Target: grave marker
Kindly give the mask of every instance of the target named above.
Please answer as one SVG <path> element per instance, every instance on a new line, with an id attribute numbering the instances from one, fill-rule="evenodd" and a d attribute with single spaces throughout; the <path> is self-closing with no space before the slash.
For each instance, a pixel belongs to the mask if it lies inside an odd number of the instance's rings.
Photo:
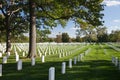
<path id="1" fill-rule="evenodd" d="M 2 57 L 2 53 L 0 53 L 0 59 Z"/>
<path id="2" fill-rule="evenodd" d="M 47 80 L 55 80 L 55 68 L 54 67 L 50 67 L 49 70 L 49 79 Z"/>
<path id="3" fill-rule="evenodd" d="M 7 58 L 9 58 L 10 54 L 10 52 L 7 52 Z"/>
<path id="4" fill-rule="evenodd" d="M 19 55 L 16 55 L 16 62 L 19 61 Z"/>
<path id="5" fill-rule="evenodd" d="M 34 66 L 35 66 L 35 58 L 32 58 L 31 61 L 31 65 Z"/>
<path id="6" fill-rule="evenodd" d="M 25 57 L 25 52 L 23 52 L 22 56 Z"/>
<path id="7" fill-rule="evenodd" d="M 17 64 L 17 68 L 18 72 L 20 70 L 22 70 L 22 60 L 19 60 Z"/>
<path id="8" fill-rule="evenodd" d="M 64 74 L 65 74 L 66 70 L 66 62 L 63 62 L 62 65 L 62 69 L 61 73 Z"/>
<path id="9" fill-rule="evenodd" d="M 42 63 L 46 62 L 45 61 L 45 59 L 43 58 L 45 58 L 43 54 L 42 59 Z"/>
<path id="10" fill-rule="evenodd" d="M 69 59 L 69 68 L 72 68 L 72 59 Z"/>
<path id="11" fill-rule="evenodd" d="M 5 55 L 3 58 L 3 64 L 7 63 L 7 57 Z"/>

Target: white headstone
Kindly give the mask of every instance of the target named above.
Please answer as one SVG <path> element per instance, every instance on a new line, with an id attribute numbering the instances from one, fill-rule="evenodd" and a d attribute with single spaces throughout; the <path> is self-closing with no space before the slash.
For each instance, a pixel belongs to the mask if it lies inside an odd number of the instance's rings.
<path id="1" fill-rule="evenodd" d="M 50 68 L 49 69 L 49 79 L 47 80 L 55 80 L 55 69 L 56 68 L 52 67 Z"/>
<path id="2" fill-rule="evenodd" d="M 74 59 L 74 64 L 76 64 L 77 63 L 76 56 Z"/>
<path id="3" fill-rule="evenodd" d="M 2 64 L 0 64 L 0 76 L 2 76 Z"/>
<path id="4" fill-rule="evenodd" d="M 7 52 L 7 59 L 10 55 L 10 52 Z"/>
<path id="5" fill-rule="evenodd" d="M 3 64 L 7 63 L 7 57 L 5 55 L 3 58 Z"/>
<path id="6" fill-rule="evenodd" d="M 2 50 L 3 55 L 5 52 L 5 50 Z"/>
<path id="7" fill-rule="evenodd" d="M 25 57 L 25 52 L 23 52 L 22 56 Z"/>
<path id="8" fill-rule="evenodd" d="M 16 62 L 19 61 L 19 55 L 16 55 Z"/>
<path id="9" fill-rule="evenodd" d="M 118 57 L 115 57 L 115 66 L 118 66 Z"/>
<path id="10" fill-rule="evenodd" d="M 31 65 L 34 66 L 35 64 L 35 58 L 32 58 L 31 61 Z"/>
<path id="11" fill-rule="evenodd" d="M 22 60 L 19 60 L 17 64 L 17 70 L 22 70 Z"/>
<path id="12" fill-rule="evenodd" d="M 69 59 L 69 68 L 72 68 L 72 59 Z"/>
<path id="13" fill-rule="evenodd" d="M 66 70 L 66 62 L 63 62 L 62 65 L 62 69 L 61 73 L 64 74 L 65 74 Z"/>
<path id="14" fill-rule="evenodd" d="M 42 63 L 46 62 L 45 61 L 45 58 L 43 54 L 42 56 Z"/>
<path id="15" fill-rule="evenodd" d="M 2 57 L 2 53 L 0 53 L 0 59 Z"/>

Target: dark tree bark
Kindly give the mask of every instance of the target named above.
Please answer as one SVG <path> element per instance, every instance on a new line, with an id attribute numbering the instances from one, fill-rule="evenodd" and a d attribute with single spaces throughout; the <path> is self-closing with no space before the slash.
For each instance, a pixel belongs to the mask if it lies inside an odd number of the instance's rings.
<path id="1" fill-rule="evenodd" d="M 29 30 L 30 28 L 29 37 L 29 52 L 27 57 L 29 58 L 36 57 L 36 20 L 35 9 L 36 5 L 34 1 L 33 0 L 29 0 L 30 16 L 30 26 Z"/>
<path id="2" fill-rule="evenodd" d="M 6 22 L 5 26 L 6 28 L 6 53 L 10 52 L 11 50 L 11 34 L 10 25 L 9 21 L 10 23 L 9 19 L 9 15 L 6 15 L 6 20 L 5 18 Z"/>

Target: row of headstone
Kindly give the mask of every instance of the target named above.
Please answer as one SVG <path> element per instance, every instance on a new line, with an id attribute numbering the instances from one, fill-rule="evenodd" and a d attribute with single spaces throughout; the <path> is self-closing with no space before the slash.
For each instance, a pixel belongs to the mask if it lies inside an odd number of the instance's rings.
<path id="1" fill-rule="evenodd" d="M 119 52 L 120 50 L 120 49 L 114 46 L 109 44 L 108 46 Z"/>
<path id="2" fill-rule="evenodd" d="M 22 60 L 19 60 L 19 56 L 17 52 L 14 54 L 16 55 L 17 69 L 18 70 L 22 70 Z M 4 56 L 3 59 L 3 63 L 7 63 L 7 58 L 9 58 L 10 54 L 11 53 L 7 53 L 7 56 Z M 63 65 L 62 68 L 62 72 L 61 70 L 62 74 L 65 74 L 66 64 L 66 63 L 61 64 Z M 32 58 L 31 61 L 31 65 L 34 66 L 35 64 L 35 58 Z M 72 59 L 70 59 L 69 62 L 69 68 L 72 68 Z M 78 63 L 77 62 L 77 58 L 75 56 L 74 60 L 74 64 Z M 46 56 L 42 56 L 41 60 L 42 58 L 42 62 L 46 62 L 45 61 L 44 57 Z M 78 62 L 80 60 L 78 57 Z M 23 55 L 25 55 L 24 53 Z M 66 53 L 67 53 L 67 52 L 66 51 Z"/>
<path id="3" fill-rule="evenodd" d="M 59 58 L 64 57 L 76 52 L 77 51 L 85 47 L 86 46 L 82 46 L 82 47 L 74 49 L 73 51 L 66 52 L 63 50 L 62 49 L 60 53 L 59 51 L 58 57 L 59 55 Z M 88 54 L 88 53 L 90 49 L 89 49 L 84 53 L 87 54 Z M 63 51 L 64 52 L 62 52 L 62 51 Z"/>
<path id="4" fill-rule="evenodd" d="M 73 53 L 69 52 L 64 52 L 62 53 L 58 53 L 58 57 L 61 58 L 69 55 Z"/>
<path id="5" fill-rule="evenodd" d="M 55 80 L 55 67 L 50 67 L 49 69 L 49 73 L 48 80 Z M 66 72 L 66 62 L 62 62 L 61 73 L 61 74 L 65 74 Z M 69 59 L 69 68 L 72 68 L 72 59 Z"/>
<path id="6" fill-rule="evenodd" d="M 49 69 L 49 73 L 48 80 L 55 80 L 55 68 L 54 67 L 50 67 Z M 62 62 L 61 73 L 61 74 L 65 74 L 66 72 L 66 62 Z M 82 55 L 81 54 L 76 57 L 74 57 L 74 63 L 76 66 L 77 62 L 77 61 L 81 61 L 82 59 Z M 69 63 L 68 67 L 71 68 L 72 68 L 72 59 L 69 59 Z M 87 52 L 89 52 L 88 50 Z M 90 50 L 90 49 L 89 48 L 89 50 Z"/>

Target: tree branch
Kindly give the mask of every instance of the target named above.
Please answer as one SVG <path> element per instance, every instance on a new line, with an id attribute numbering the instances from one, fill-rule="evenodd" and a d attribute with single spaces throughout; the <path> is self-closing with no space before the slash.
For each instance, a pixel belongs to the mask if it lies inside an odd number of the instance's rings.
<path id="1" fill-rule="evenodd" d="M 17 9 L 13 11 L 12 11 L 10 16 L 13 16 L 11 15 L 17 12 L 21 9 L 23 8 L 19 8 Z"/>
<path id="2" fill-rule="evenodd" d="M 23 8 L 19 8 L 15 10 L 10 13 L 10 19 L 12 15 L 17 12 L 21 9 Z"/>
<path id="3" fill-rule="evenodd" d="M 19 8 L 11 12 L 13 13 L 13 14 L 17 12 L 21 9 L 23 8 Z"/>

